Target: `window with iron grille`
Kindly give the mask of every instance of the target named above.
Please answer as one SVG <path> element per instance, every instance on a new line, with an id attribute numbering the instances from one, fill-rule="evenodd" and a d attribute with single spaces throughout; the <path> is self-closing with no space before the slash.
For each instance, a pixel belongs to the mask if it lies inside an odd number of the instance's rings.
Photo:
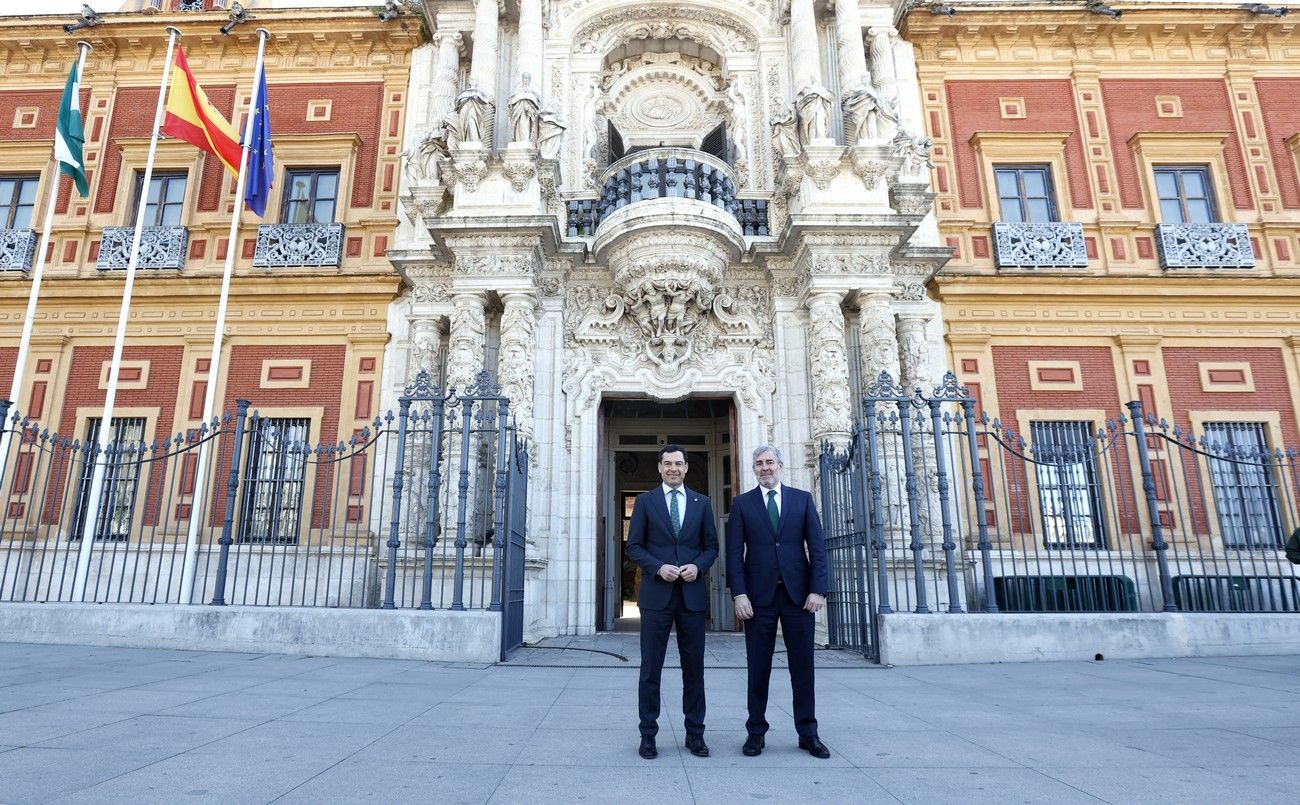
<path id="1" fill-rule="evenodd" d="M 288 224 L 321 224 L 334 222 L 340 172 L 335 168 L 322 169 L 290 169 L 286 171 L 286 186 L 280 222 Z"/>
<path id="2" fill-rule="evenodd" d="M 148 458 L 143 441 L 146 418 L 114 418 L 109 446 L 99 460 L 105 466 L 94 532 L 95 540 L 125 541 L 129 538 L 143 462 Z M 86 448 L 80 473 L 76 506 L 69 539 L 80 540 L 84 531 L 96 461 L 89 459 L 94 455 L 93 447 L 100 437 L 102 418 L 90 418 L 85 439 Z"/>
<path id="3" fill-rule="evenodd" d="M 187 176 L 183 171 L 176 173 L 154 173 L 150 178 L 149 190 L 146 199 L 144 226 L 180 226 L 182 222 Z M 134 200 L 130 210 L 137 209 L 144 178 L 143 172 L 137 172 L 135 181 Z M 133 219 L 130 224 L 135 224 Z"/>
<path id="4" fill-rule="evenodd" d="M 30 229 L 39 179 L 37 175 L 24 175 L 20 176 L 9 175 L 0 177 L 0 229 Z"/>
<path id="5" fill-rule="evenodd" d="M 994 167 L 1002 222 L 1041 223 L 1055 222 L 1059 220 L 1052 182 L 1050 167 L 1043 165 L 1026 165 L 1020 166 L 1005 165 Z"/>
<path id="6" fill-rule="evenodd" d="M 1210 182 L 1209 170 L 1206 166 L 1157 167 L 1154 171 L 1162 224 L 1200 224 L 1217 222 L 1216 206 Z"/>
<path id="7" fill-rule="evenodd" d="M 1047 548 L 1076 549 L 1081 548 L 1104 549 L 1106 545 L 1103 510 L 1091 423 L 1086 421 L 1041 421 L 1031 423 L 1032 450 L 1044 536 L 1044 543 Z"/>
<path id="8" fill-rule="evenodd" d="M 1282 549 L 1285 538 L 1279 510 L 1277 486 L 1263 424 L 1248 422 L 1212 422 L 1205 425 L 1205 441 L 1212 456 L 1208 461 L 1219 525 L 1225 547 L 1243 549 L 1265 550 Z"/>
<path id="9" fill-rule="evenodd" d="M 251 432 L 242 499 L 240 542 L 252 543 L 296 544 L 300 528 L 307 464 L 310 453 L 309 436 L 310 420 L 306 418 L 271 418 L 259 420 Z"/>

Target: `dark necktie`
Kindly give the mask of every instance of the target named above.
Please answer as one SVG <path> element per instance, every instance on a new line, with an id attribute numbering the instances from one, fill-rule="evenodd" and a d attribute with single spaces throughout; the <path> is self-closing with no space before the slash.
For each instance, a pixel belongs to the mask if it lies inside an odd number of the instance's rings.
<path id="1" fill-rule="evenodd" d="M 779 519 L 779 514 L 776 502 L 777 491 L 774 489 L 767 492 L 767 512 L 774 532 L 778 531 Z"/>
<path id="2" fill-rule="evenodd" d="M 681 528 L 681 516 L 678 498 L 681 493 L 679 490 L 671 490 L 670 495 L 671 504 L 670 511 L 671 521 L 674 537 L 679 535 Z"/>

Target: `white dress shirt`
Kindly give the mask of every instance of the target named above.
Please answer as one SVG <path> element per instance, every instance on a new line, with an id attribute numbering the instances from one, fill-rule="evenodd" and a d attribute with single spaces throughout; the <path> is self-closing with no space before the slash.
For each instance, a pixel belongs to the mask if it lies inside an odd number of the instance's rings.
<path id="1" fill-rule="evenodd" d="M 681 523 L 685 523 L 685 517 L 688 497 L 683 483 L 683 485 L 674 490 L 681 493 L 678 497 L 678 504 Z M 664 483 L 661 485 L 665 499 L 665 503 L 671 519 L 672 503 L 672 492 L 674 491 L 668 484 Z"/>
<path id="2" fill-rule="evenodd" d="M 782 485 L 778 483 L 774 490 L 776 492 L 775 501 L 779 518 L 782 510 Z M 769 491 L 773 491 L 766 488 L 759 484 L 758 488 L 761 496 L 764 509 L 766 509 Z"/>

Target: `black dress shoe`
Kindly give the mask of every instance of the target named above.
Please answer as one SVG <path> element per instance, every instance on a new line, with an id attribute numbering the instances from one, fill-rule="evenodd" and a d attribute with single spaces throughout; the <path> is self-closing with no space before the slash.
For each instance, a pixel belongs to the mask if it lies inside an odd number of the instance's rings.
<path id="1" fill-rule="evenodd" d="M 760 755 L 765 747 L 765 740 L 763 735 L 750 734 L 747 738 L 742 748 L 742 754 L 751 757 Z"/>
<path id="2" fill-rule="evenodd" d="M 699 757 L 708 757 L 710 753 L 702 735 L 693 735 L 687 734 L 685 745 L 692 755 Z"/>
<path id="3" fill-rule="evenodd" d="M 813 756 L 822 759 L 826 759 L 830 757 L 830 751 L 815 734 L 814 736 L 800 737 L 798 746 Z"/>
<path id="4" fill-rule="evenodd" d="M 645 759 L 653 759 L 657 757 L 657 750 L 654 736 L 642 736 L 639 749 L 640 756 Z"/>

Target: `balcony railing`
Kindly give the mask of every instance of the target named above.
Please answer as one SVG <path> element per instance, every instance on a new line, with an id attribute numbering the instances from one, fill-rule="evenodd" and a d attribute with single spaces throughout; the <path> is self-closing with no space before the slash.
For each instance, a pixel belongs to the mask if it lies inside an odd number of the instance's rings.
<path id="1" fill-rule="evenodd" d="M 184 266 L 188 244 L 188 229 L 183 226 L 142 227 L 138 267 L 146 269 L 179 269 Z M 102 232 L 97 264 L 99 270 L 125 269 L 128 265 L 135 227 L 107 227 Z"/>
<path id="2" fill-rule="evenodd" d="M 692 199 L 724 209 L 736 219 L 745 235 L 768 235 L 767 201 L 762 199 L 737 199 L 732 169 L 720 160 L 702 152 L 676 148 L 653 148 L 624 157 L 606 170 L 600 195 L 594 199 L 575 199 L 568 202 L 566 230 L 570 236 L 589 236 L 614 211 L 639 202 L 662 198 Z"/>
<path id="3" fill-rule="evenodd" d="M 272 224 L 259 226 L 253 263 L 254 267 L 339 267 L 341 263 L 344 226 L 338 223 L 319 224 Z"/>
<path id="4" fill-rule="evenodd" d="M 1087 268 L 1088 260 L 1081 224 L 1064 222 L 1027 223 L 1009 222 L 1000 222 L 993 225 L 996 265 L 1000 268 Z"/>
<path id="5" fill-rule="evenodd" d="M 1256 263 L 1248 229 L 1244 224 L 1220 223 L 1200 224 L 1162 224 L 1156 226 L 1155 233 L 1162 268 L 1253 268 Z"/>
<path id="6" fill-rule="evenodd" d="M 25 271 L 31 268 L 37 243 L 37 233 L 30 229 L 0 229 L 0 270 L 14 270 Z"/>

